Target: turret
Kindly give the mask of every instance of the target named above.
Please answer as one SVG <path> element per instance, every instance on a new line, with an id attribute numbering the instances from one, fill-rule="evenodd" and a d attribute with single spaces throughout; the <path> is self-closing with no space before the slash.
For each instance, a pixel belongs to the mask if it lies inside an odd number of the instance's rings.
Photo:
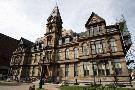
<path id="1" fill-rule="evenodd" d="M 61 35 L 62 31 L 62 24 L 63 22 L 62 21 L 58 7 L 59 6 L 55 6 L 55 7 L 50 15 L 47 20 L 47 24 L 45 25 L 47 25 L 46 34 L 53 33 L 57 33 L 57 34 Z"/>

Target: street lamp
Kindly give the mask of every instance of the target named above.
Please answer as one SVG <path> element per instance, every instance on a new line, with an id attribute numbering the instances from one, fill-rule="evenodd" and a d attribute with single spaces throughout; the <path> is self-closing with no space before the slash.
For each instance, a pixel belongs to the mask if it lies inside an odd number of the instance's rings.
<path id="1" fill-rule="evenodd" d="M 43 62 L 41 72 L 41 76 L 39 84 L 39 88 L 41 89 L 44 81 L 43 80 L 44 76 L 43 78 L 44 74 L 44 64 L 45 56 L 45 52 L 43 52 L 43 57 L 44 55 L 43 60 Z"/>

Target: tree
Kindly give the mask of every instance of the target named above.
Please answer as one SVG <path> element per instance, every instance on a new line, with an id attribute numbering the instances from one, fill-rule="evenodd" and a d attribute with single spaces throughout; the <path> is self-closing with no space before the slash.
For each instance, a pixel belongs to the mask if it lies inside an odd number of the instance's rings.
<path id="1" fill-rule="evenodd" d="M 135 69 L 135 47 L 132 45 L 128 51 L 126 57 L 125 56 L 126 61 L 126 65 L 127 64 L 129 69 Z"/>

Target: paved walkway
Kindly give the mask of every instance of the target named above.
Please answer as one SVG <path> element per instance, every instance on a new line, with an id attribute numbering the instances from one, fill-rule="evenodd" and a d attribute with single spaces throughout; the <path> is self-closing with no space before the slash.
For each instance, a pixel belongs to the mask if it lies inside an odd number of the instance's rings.
<path id="1" fill-rule="evenodd" d="M 30 84 L 26 83 L 19 84 L 16 82 L 8 82 L 0 81 L 0 90 L 29 90 L 29 87 L 33 85 L 35 85 L 36 88 L 40 87 L 39 86 L 39 84 L 38 83 L 34 84 Z M 60 90 L 58 85 L 56 84 L 45 83 L 47 84 L 43 85 L 43 88 L 45 88 L 45 90 Z M 128 87 L 131 88 L 135 88 L 135 81 L 132 82 L 133 86 L 134 87 Z"/>
<path id="2" fill-rule="evenodd" d="M 15 82 L 0 82 L 0 90 L 29 90 L 29 87 L 33 85 L 35 85 L 36 88 L 40 87 L 39 86 L 39 84 L 30 84 L 26 83 L 28 84 L 24 83 L 22 84 L 18 84 Z M 43 85 L 43 89 L 44 88 L 47 90 L 61 90 L 57 87 L 60 87 L 56 84 L 52 84 L 46 83 L 47 84 Z"/>

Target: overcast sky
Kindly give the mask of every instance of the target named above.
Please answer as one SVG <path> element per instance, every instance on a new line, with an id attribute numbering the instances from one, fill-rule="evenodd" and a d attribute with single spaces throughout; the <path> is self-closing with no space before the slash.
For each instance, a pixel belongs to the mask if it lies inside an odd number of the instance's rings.
<path id="1" fill-rule="evenodd" d="M 23 37 L 30 40 L 34 42 L 37 38 L 42 37 L 43 37 L 44 34 L 46 29 L 47 18 L 48 18 L 51 12 L 55 6 L 57 1 L 57 4 L 60 10 L 61 16 L 63 20 L 63 28 L 68 29 L 72 29 L 73 31 L 80 32 L 85 31 L 85 27 L 84 26 L 86 22 L 90 16 L 92 12 L 94 12 L 105 19 L 107 24 L 114 24 L 116 21 L 116 19 L 120 19 L 122 14 L 123 14 L 125 18 L 127 21 L 127 25 L 129 30 L 132 34 L 133 40 L 135 37 L 135 30 L 134 32 L 135 26 L 135 0 L 0 0 L 0 33 L 2 33 L 9 36 L 19 40 L 21 36 L 22 37 Z"/>

